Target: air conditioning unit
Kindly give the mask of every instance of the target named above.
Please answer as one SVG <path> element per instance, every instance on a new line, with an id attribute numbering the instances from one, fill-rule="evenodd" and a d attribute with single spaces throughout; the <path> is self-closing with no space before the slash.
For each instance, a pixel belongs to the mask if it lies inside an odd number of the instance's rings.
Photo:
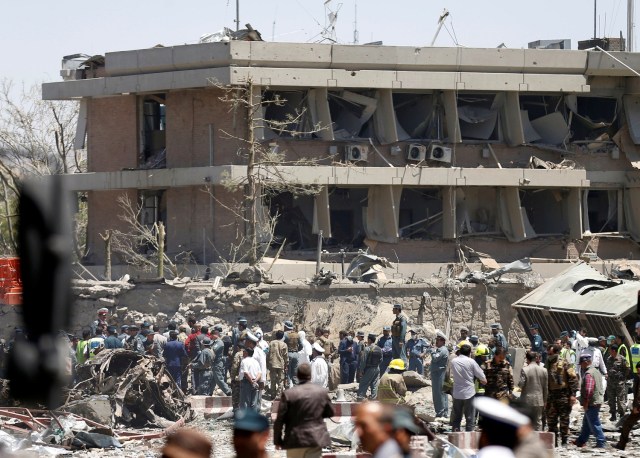
<path id="1" fill-rule="evenodd" d="M 429 153 L 428 151 L 427 159 L 435 161 L 450 163 L 452 155 L 452 148 L 445 147 L 439 144 L 432 144 L 429 148 Z"/>
<path id="2" fill-rule="evenodd" d="M 410 144 L 407 149 L 407 160 L 420 162 L 426 160 L 426 155 L 427 149 L 425 145 L 417 144 Z"/>
<path id="3" fill-rule="evenodd" d="M 361 161 L 366 162 L 368 157 L 368 147 L 364 145 L 349 145 L 345 147 L 345 161 L 357 162 Z"/>

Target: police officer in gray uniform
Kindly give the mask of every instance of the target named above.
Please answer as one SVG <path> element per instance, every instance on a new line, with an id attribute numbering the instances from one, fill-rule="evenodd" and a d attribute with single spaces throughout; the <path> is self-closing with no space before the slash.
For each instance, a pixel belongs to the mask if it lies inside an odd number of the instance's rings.
<path id="1" fill-rule="evenodd" d="M 222 326 L 218 325 L 214 325 L 212 338 L 213 337 L 211 350 L 214 352 L 213 371 L 213 390 L 217 385 L 227 397 L 231 395 L 231 389 L 227 384 L 225 378 L 225 365 L 226 361 L 224 353 L 225 345 L 220 336 L 221 331 L 222 333 Z"/>
<path id="2" fill-rule="evenodd" d="M 380 365 L 382 361 L 383 354 L 381 348 L 375 344 L 376 338 L 376 334 L 369 334 L 367 340 L 368 345 L 364 348 L 362 357 L 360 361 L 359 373 L 361 374 L 357 395 L 358 401 L 362 401 L 365 397 L 369 388 L 371 393 L 370 399 L 376 399 L 379 380 L 380 378 Z"/>
<path id="3" fill-rule="evenodd" d="M 383 335 L 378 339 L 377 346 L 382 349 L 382 360 L 380 364 L 380 374 L 382 375 L 386 372 L 389 365 L 392 359 L 392 339 L 390 335 L 391 327 L 389 326 L 383 326 Z"/>

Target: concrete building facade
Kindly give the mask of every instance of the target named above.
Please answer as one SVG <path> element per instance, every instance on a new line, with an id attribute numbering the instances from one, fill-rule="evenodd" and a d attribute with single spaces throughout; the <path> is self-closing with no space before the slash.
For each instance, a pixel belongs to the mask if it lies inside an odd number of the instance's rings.
<path id="1" fill-rule="evenodd" d="M 538 49 L 488 49 L 326 45 L 235 41 L 107 53 L 103 59 L 93 59 L 70 79 L 43 84 L 44 99 L 82 101 L 77 143 L 87 142 L 88 173 L 66 176 L 70 189 L 87 194 L 89 209 L 89 263 L 103 263 L 101 232 L 122 227 L 118 195 L 142 203 L 141 219 L 148 224 L 162 219 L 167 228 L 167 253 L 172 257 L 188 251 L 196 262 L 208 264 L 229 256 L 230 247 L 246 234 L 246 223 L 238 216 L 243 192 L 228 185 L 240 182 L 247 172 L 246 153 L 250 125 L 258 141 L 280 159 L 259 166 L 260 186 L 275 189 L 259 200 L 260 214 L 279 214 L 275 241 L 287 241 L 282 256 L 298 257 L 316 247 L 316 233 L 322 229 L 327 249 L 368 247 L 372 252 L 402 262 L 450 262 L 475 252 L 486 253 L 501 262 L 523 257 L 565 259 L 587 255 L 607 259 L 640 257 L 640 79 L 634 69 L 640 69 L 640 54 Z M 231 88 L 250 86 L 253 110 L 223 102 Z M 301 194 L 282 189 L 282 181 L 310 191 Z"/>

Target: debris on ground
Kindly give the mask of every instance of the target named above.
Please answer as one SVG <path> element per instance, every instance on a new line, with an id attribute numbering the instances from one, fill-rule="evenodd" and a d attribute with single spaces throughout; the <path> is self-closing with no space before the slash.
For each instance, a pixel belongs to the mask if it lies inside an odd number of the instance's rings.
<path id="1" fill-rule="evenodd" d="M 349 265 L 345 277 L 353 281 L 367 282 L 384 281 L 387 279 L 383 271 L 383 268 L 393 268 L 393 266 L 386 258 L 377 256 L 372 254 L 361 253 L 354 258 Z"/>
<path id="2" fill-rule="evenodd" d="M 78 367 L 77 378 L 78 382 L 74 389 L 70 391 L 68 401 L 60 410 L 69 410 L 89 416 L 97 415 L 100 420 L 110 425 L 123 425 L 137 428 L 146 427 L 166 428 L 178 421 L 188 421 L 192 416 L 190 406 L 184 394 L 165 370 L 164 363 L 158 359 L 141 355 L 133 351 L 122 349 L 101 351 L 95 358 Z M 100 413 L 95 410 L 99 400 L 103 405 L 108 402 L 112 410 L 106 414 L 103 408 Z"/>
<path id="3" fill-rule="evenodd" d="M 338 278 L 336 274 L 332 271 L 321 268 L 319 272 L 313 276 L 311 280 L 311 284 L 318 285 L 329 285 Z"/>
<path id="4" fill-rule="evenodd" d="M 500 282 L 501 277 L 506 274 L 513 273 L 518 273 L 518 274 L 532 271 L 532 266 L 529 258 L 524 258 L 487 272 L 478 271 L 464 272 L 458 276 L 458 280 L 471 283 L 484 283 L 490 281 Z"/>

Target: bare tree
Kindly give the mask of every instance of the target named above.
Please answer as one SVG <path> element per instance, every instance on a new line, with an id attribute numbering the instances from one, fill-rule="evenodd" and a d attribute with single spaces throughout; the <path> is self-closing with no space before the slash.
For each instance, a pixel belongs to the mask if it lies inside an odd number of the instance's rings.
<path id="1" fill-rule="evenodd" d="M 166 262 L 173 275 L 177 275 L 177 266 L 166 254 L 164 250 L 164 227 L 161 221 L 150 225 L 143 223 L 141 216 L 143 207 L 142 202 L 134 202 L 125 194 L 117 199 L 122 212 L 118 217 L 126 224 L 127 230 L 123 231 L 115 229 L 107 232 L 103 239 L 109 238 L 110 248 L 116 253 L 120 255 L 127 264 L 135 266 L 144 271 L 149 272 L 155 270 L 159 276 L 164 276 L 164 266 Z"/>
<path id="2" fill-rule="evenodd" d="M 226 87 L 211 79 L 212 84 L 224 92 L 219 100 L 229 107 L 229 112 L 246 122 L 246 135 L 241 136 L 221 129 L 223 137 L 239 141 L 242 145 L 237 154 L 245 159 L 247 170 L 244 176 L 235 180 L 229 179 L 224 182 L 225 188 L 232 191 L 241 191 L 243 197 L 241 206 L 224 205 L 217 198 L 216 201 L 232 212 L 237 219 L 245 223 L 246 233 L 239 236 L 239 243 L 232 245 L 230 253 L 234 260 L 243 259 L 252 267 L 259 263 L 264 254 L 260 249 L 262 241 L 266 247 L 272 242 L 277 215 L 265 215 L 260 203 L 264 198 L 282 192 L 290 192 L 296 195 L 316 195 L 321 187 L 310 185 L 301 185 L 293 174 L 284 174 L 278 166 L 317 164 L 323 158 L 310 158 L 295 160 L 287 160 L 285 152 L 274 149 L 267 142 L 257 138 L 256 131 L 260 129 L 269 129 L 281 135 L 286 134 L 292 137 L 307 136 L 317 133 L 329 126 L 311 125 L 301 130 L 291 128 L 300 125 L 306 113 L 306 108 L 298 108 L 292 113 L 288 113 L 283 120 L 266 119 L 262 114 L 270 105 L 282 106 L 288 101 L 277 95 L 272 98 L 263 97 L 251 80 L 242 85 Z"/>
<path id="3" fill-rule="evenodd" d="M 0 201 L 0 251 L 7 253 L 15 252 L 14 224 L 17 217 L 15 209 L 20 180 L 28 176 L 83 172 L 86 166 L 86 151 L 74 149 L 74 139 L 78 116 L 78 102 L 42 100 L 39 85 L 28 87 L 17 87 L 8 80 L 0 80 Z M 81 216 L 78 219 L 81 224 L 87 219 Z M 80 249 L 76 252 L 81 256 Z M 82 235 L 78 240 L 84 240 Z"/>

